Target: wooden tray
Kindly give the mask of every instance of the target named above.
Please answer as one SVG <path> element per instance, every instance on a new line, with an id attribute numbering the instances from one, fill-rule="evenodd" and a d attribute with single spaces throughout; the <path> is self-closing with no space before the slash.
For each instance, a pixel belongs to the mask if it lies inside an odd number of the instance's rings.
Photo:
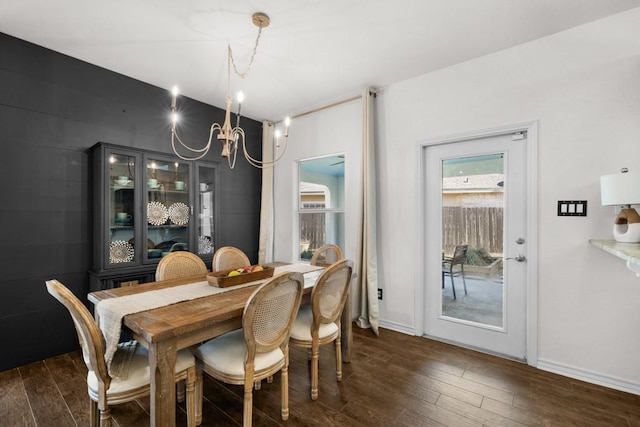
<path id="1" fill-rule="evenodd" d="M 272 277 L 274 273 L 274 267 L 264 267 L 264 270 L 251 273 L 244 273 L 234 276 L 228 277 L 227 274 L 236 269 L 223 270 L 207 274 L 207 280 L 210 285 L 220 287 L 229 287 Z"/>

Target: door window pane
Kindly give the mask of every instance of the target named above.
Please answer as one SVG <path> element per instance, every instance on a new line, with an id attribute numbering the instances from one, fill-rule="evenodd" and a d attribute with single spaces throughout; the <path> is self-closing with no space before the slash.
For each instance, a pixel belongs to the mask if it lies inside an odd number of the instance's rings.
<path id="1" fill-rule="evenodd" d="M 504 159 L 502 153 L 492 155 L 469 157 L 446 160 L 442 161 L 442 257 L 442 314 L 447 317 L 499 327 L 504 327 L 503 312 L 504 291 L 502 270 L 504 214 Z"/>

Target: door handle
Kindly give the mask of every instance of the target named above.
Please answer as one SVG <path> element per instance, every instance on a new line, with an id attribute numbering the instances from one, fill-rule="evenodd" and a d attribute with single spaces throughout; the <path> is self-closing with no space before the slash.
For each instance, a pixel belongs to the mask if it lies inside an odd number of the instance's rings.
<path id="1" fill-rule="evenodd" d="M 515 257 L 504 258 L 506 259 L 504 260 L 510 260 L 512 259 L 517 261 L 518 262 L 522 262 L 526 261 L 526 257 L 523 254 L 519 254 Z"/>

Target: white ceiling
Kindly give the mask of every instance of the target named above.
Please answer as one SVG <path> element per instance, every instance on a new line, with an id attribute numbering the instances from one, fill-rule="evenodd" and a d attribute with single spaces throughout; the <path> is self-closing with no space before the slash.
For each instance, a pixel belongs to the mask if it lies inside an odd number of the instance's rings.
<path id="1" fill-rule="evenodd" d="M 272 25 L 264 29 L 254 64 L 245 80 L 232 77 L 232 94 L 241 89 L 245 95 L 242 114 L 257 120 L 277 120 L 356 94 L 365 86 L 380 87 L 520 44 L 639 6 L 640 0 L 394 0 L 126 0 L 90 1 L 84 0 L 1 0 L 0 5 L 0 32 L 5 33 L 166 89 L 177 83 L 183 95 L 223 108 L 226 91 L 226 48 L 230 42 L 239 68 L 246 67 L 258 31 L 251 21 L 253 12 L 262 11 L 270 16 Z"/>

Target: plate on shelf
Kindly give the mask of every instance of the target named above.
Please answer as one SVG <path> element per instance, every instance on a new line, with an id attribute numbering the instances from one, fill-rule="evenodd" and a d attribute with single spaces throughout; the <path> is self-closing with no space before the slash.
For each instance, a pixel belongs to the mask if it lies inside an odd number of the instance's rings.
<path id="1" fill-rule="evenodd" d="M 147 216 L 149 224 L 159 226 L 165 224 L 169 216 L 167 209 L 162 203 L 155 201 L 148 203 L 147 210 Z"/>
<path id="2" fill-rule="evenodd" d="M 185 203 L 178 202 L 171 205 L 168 210 L 168 215 L 172 223 L 179 225 L 184 225 L 188 224 L 189 218 L 189 208 Z"/>
<path id="3" fill-rule="evenodd" d="M 125 241 L 121 240 L 111 241 L 110 248 L 109 262 L 113 264 L 116 263 L 123 263 L 132 261 L 134 257 L 134 249 L 132 245 Z"/>
<path id="4" fill-rule="evenodd" d="M 212 249 L 212 245 L 211 238 L 208 236 L 199 236 L 198 239 L 198 254 L 208 254 L 213 252 Z"/>
<path id="5" fill-rule="evenodd" d="M 163 253 L 162 250 L 158 249 L 148 249 L 147 253 L 148 253 L 147 257 L 150 259 L 161 258 Z"/>

